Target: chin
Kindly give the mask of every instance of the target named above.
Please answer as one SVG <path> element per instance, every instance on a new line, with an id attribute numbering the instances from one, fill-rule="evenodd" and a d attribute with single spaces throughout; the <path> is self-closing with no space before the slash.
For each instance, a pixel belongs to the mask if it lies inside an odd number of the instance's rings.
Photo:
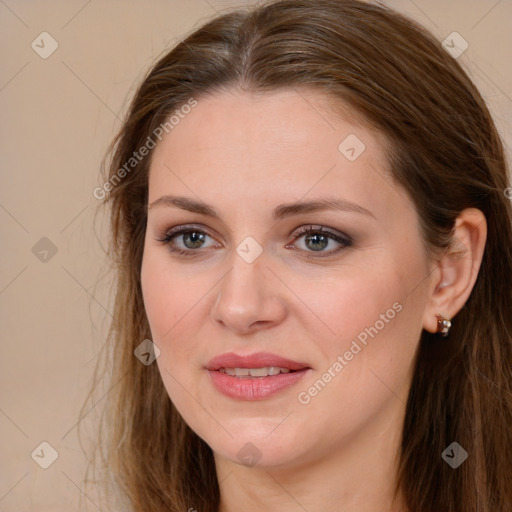
<path id="1" fill-rule="evenodd" d="M 210 445 L 214 452 L 216 458 L 226 459 L 234 463 L 247 467 L 270 468 L 282 468 L 291 467 L 297 464 L 299 454 L 297 451 L 298 444 L 293 442 L 288 436 L 287 443 L 281 438 L 271 434 L 274 438 L 267 437 L 267 439 L 258 438 L 254 433 L 250 436 L 237 435 L 234 439 L 231 439 L 229 445 L 216 446 Z"/>

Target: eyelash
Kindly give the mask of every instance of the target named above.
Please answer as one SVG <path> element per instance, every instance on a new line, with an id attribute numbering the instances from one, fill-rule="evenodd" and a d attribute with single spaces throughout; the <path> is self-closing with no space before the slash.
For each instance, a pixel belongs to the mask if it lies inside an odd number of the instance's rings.
<path id="1" fill-rule="evenodd" d="M 347 235 L 340 236 L 326 230 L 322 227 L 316 227 L 312 225 L 303 227 L 294 237 L 294 243 L 305 234 L 321 234 L 341 244 L 341 247 L 326 252 L 320 251 L 315 255 L 315 251 L 303 251 L 311 254 L 308 258 L 312 257 L 319 258 L 330 256 L 346 248 L 350 247 L 353 243 L 353 239 Z M 189 233 L 197 233 L 209 236 L 204 230 L 190 226 L 181 226 L 170 230 L 163 233 L 161 237 L 154 239 L 157 241 L 168 246 L 169 252 L 188 257 L 194 257 L 193 253 L 201 252 L 201 249 L 190 249 L 186 250 L 174 247 L 170 244 L 174 239 L 181 235 Z"/>

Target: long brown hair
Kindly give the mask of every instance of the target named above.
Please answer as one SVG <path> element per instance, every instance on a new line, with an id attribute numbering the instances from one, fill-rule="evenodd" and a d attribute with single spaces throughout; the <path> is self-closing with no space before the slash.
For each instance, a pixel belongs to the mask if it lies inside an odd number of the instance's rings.
<path id="1" fill-rule="evenodd" d="M 396 489 L 400 489 L 410 512 L 511 512 L 512 504 L 512 207 L 507 195 L 507 165 L 501 141 L 484 100 L 460 64 L 423 27 L 382 5 L 355 0 L 281 0 L 231 12 L 213 19 L 187 37 L 154 65 L 136 92 L 121 130 L 110 147 L 104 204 L 110 207 L 111 243 L 109 253 L 116 276 L 114 317 L 104 349 L 103 370 L 111 381 L 105 411 L 96 442 L 101 459 L 134 512 L 201 510 L 218 512 L 219 494 L 212 449 L 187 426 L 167 395 L 156 364 L 145 367 L 133 354 L 135 347 L 151 336 L 142 298 L 140 275 L 146 225 L 149 156 L 126 167 L 135 150 L 145 145 L 173 113 L 192 99 L 200 102 L 203 95 L 234 86 L 253 91 L 270 91 L 285 87 L 310 87 L 336 98 L 340 105 L 348 105 L 389 141 L 389 165 L 392 176 L 411 196 L 419 215 L 423 240 L 428 253 L 449 248 L 456 216 L 467 207 L 481 209 L 487 220 L 487 242 L 479 274 L 469 299 L 454 319 L 448 340 L 423 331 L 406 411 Z M 455 441 L 469 453 L 466 461 L 454 470 L 440 456 Z"/>

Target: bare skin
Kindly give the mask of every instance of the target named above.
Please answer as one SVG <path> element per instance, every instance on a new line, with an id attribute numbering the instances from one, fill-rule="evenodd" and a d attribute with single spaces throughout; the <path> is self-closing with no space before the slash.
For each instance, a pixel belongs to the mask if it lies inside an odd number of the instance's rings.
<path id="1" fill-rule="evenodd" d="M 415 355 L 422 329 L 436 332 L 436 312 L 452 319 L 468 299 L 479 271 L 486 235 L 485 217 L 476 209 L 465 210 L 456 223 L 457 257 L 446 253 L 438 260 L 430 262 L 420 237 L 416 208 L 405 192 L 386 175 L 385 139 L 373 130 L 334 115 L 331 104 L 319 92 L 284 90 L 261 95 L 231 90 L 198 99 L 198 105 L 157 145 L 152 156 L 149 181 L 149 205 L 165 195 L 182 196 L 209 204 L 218 212 L 219 218 L 160 203 L 149 207 L 142 272 L 144 302 L 154 341 L 161 351 L 157 362 L 167 392 L 187 423 L 213 449 L 221 494 L 220 511 L 397 512 L 404 509 L 401 495 L 393 497 L 398 449 Z M 249 354 L 266 351 L 308 364 L 313 370 L 297 384 L 260 401 L 237 400 L 223 395 L 213 385 L 205 366 L 211 358 L 225 352 Z M 271 213 L 278 205 L 328 198 L 348 200 L 360 208 L 303 212 L 274 220 Z M 191 226 L 200 235 L 199 242 L 181 234 L 166 244 L 159 241 L 173 226 Z M 235 249 L 250 236 L 263 252 L 249 264 Z M 349 245 L 321 235 L 312 239 L 298 231 L 311 226 L 352 241 Z M 249 442 L 257 448 L 257 464 L 244 464 L 237 454 Z M 338 146 L 352 133 L 365 145 L 364 151 L 351 162 L 361 147 L 352 152 L 356 139 L 349 139 L 348 153 Z M 320 378 L 326 385 L 315 392 L 310 390 Z M 170 252 L 170 247 L 185 250 L 187 255 Z"/>

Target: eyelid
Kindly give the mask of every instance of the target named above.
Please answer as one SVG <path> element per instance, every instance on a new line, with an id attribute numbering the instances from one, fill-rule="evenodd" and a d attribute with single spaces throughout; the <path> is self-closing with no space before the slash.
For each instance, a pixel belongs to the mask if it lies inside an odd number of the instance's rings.
<path id="1" fill-rule="evenodd" d="M 321 233 L 337 237 L 348 243 L 353 242 L 352 238 L 344 233 L 336 230 L 332 230 L 322 225 L 314 225 L 310 224 L 308 225 L 302 226 L 296 230 L 294 232 L 291 236 L 295 239 L 309 232 Z"/>
<path id="2" fill-rule="evenodd" d="M 170 236 L 174 234 L 188 231 L 192 231 L 196 230 L 210 236 L 209 231 L 204 226 L 200 224 L 196 224 L 192 223 L 193 224 L 183 224 L 177 225 L 164 231 L 163 234 L 165 236 Z"/>

